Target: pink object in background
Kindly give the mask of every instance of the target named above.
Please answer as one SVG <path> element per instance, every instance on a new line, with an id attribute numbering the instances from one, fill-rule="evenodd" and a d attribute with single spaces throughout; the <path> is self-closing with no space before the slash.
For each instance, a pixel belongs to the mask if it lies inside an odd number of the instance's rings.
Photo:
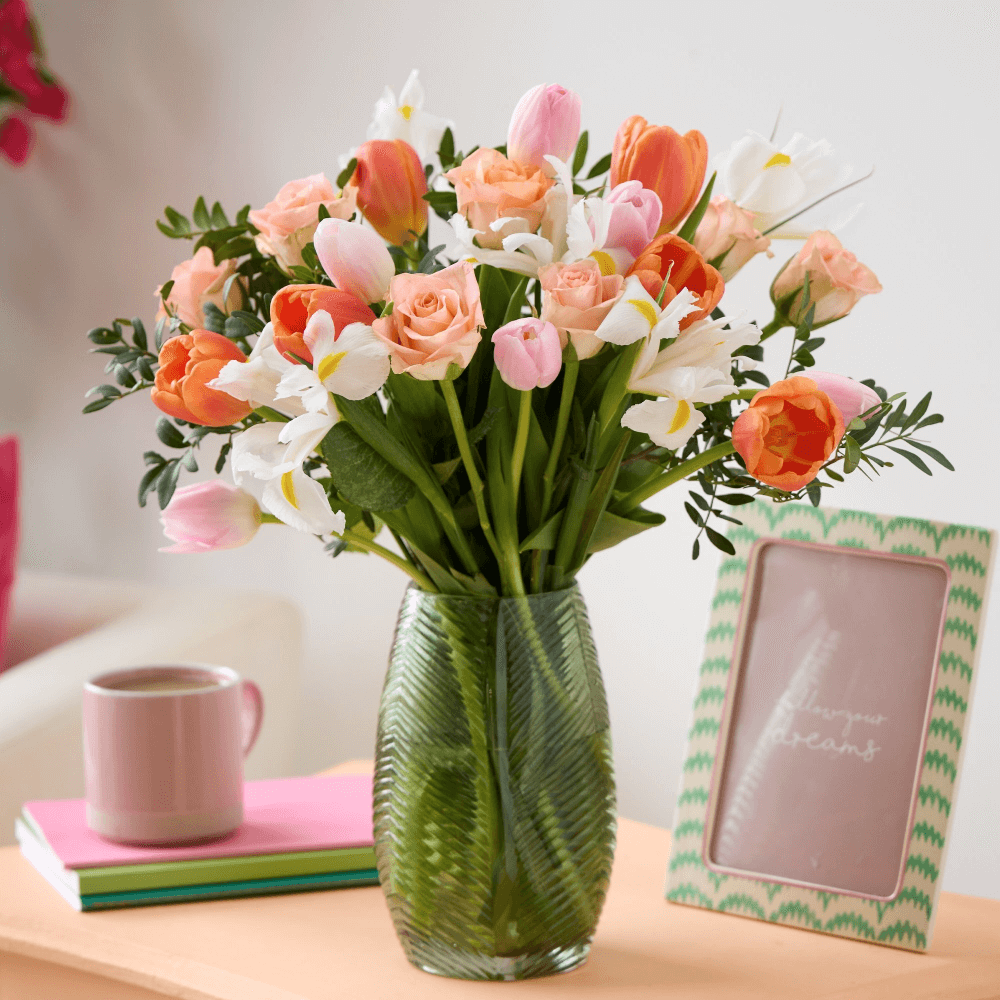
<path id="1" fill-rule="evenodd" d="M 84 752 L 87 825 L 97 834 L 126 844 L 180 844 L 222 836 L 238 828 L 243 818 L 243 757 L 252 748 L 263 718 L 263 702 L 259 687 L 227 668 L 195 665 L 175 665 L 127 669 L 100 675 L 85 685 L 83 697 Z"/>
<path id="2" fill-rule="evenodd" d="M 4 669 L 3 665 L 10 597 L 14 586 L 18 541 L 18 496 L 19 488 L 18 465 L 18 445 L 15 436 L 0 438 L 0 673 Z"/>
<path id="3" fill-rule="evenodd" d="M 251 781 L 245 784 L 243 824 L 231 834 L 212 843 L 165 847 L 147 847 L 112 843 L 94 834 L 85 825 L 85 799 L 27 801 L 23 809 L 40 829 L 48 845 L 68 869 L 236 857 L 265 854 L 343 849 L 373 845 L 372 812 L 372 776 L 370 772 L 359 774 L 330 775 Z"/>

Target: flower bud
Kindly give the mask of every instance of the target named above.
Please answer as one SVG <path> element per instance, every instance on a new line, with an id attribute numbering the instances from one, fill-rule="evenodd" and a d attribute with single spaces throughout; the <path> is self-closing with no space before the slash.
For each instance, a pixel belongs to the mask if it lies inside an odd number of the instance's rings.
<path id="1" fill-rule="evenodd" d="M 721 258 L 718 269 L 724 280 L 729 281 L 756 253 L 765 252 L 772 258 L 774 254 L 768 249 L 771 242 L 770 238 L 761 234 L 755 227 L 753 213 L 740 207 L 728 199 L 720 196 L 712 198 L 691 242 L 708 262 Z"/>
<path id="2" fill-rule="evenodd" d="M 675 229 L 688 215 L 698 199 L 704 179 L 707 163 L 707 142 L 700 132 L 693 130 L 682 136 L 668 126 L 650 126 L 642 116 L 631 116 L 620 126 L 614 142 L 609 181 L 612 188 L 628 180 L 636 180 L 659 196 L 662 206 L 662 218 L 657 233 L 662 235 Z"/>
<path id="3" fill-rule="evenodd" d="M 492 336 L 495 352 L 495 363 L 503 381 L 512 388 L 522 391 L 546 387 L 554 381 L 562 367 L 562 351 L 559 332 L 551 322 L 528 317 L 510 322 L 497 330 Z"/>
<path id="4" fill-rule="evenodd" d="M 771 298 L 779 312 L 793 325 L 801 323 L 810 306 L 816 306 L 812 326 L 816 328 L 839 319 L 848 314 L 861 297 L 879 292 L 882 288 L 875 274 L 858 260 L 854 254 L 845 250 L 839 240 L 832 233 L 820 230 L 813 233 L 799 252 L 786 263 L 773 282 L 771 288 Z M 809 278 L 809 305 L 804 304 L 804 287 L 807 274 Z"/>
<path id="5" fill-rule="evenodd" d="M 580 132 L 581 102 L 577 94 L 556 84 L 540 84 L 524 94 L 515 108 L 509 126 L 506 157 L 515 162 L 534 165 L 551 174 L 554 168 L 543 158 L 549 154 L 567 163 L 573 156 Z"/>
<path id="6" fill-rule="evenodd" d="M 253 496 L 245 491 L 222 480 L 211 480 L 177 489 L 161 516 L 165 537 L 176 544 L 159 551 L 174 553 L 193 553 L 235 548 L 247 544 L 255 535 L 261 523 L 261 510 Z"/>
<path id="7" fill-rule="evenodd" d="M 355 296 L 364 303 L 374 303 L 384 299 L 395 271 L 394 262 L 383 241 L 375 232 L 358 223 L 326 218 L 318 226 L 314 239 L 316 253 L 324 269 L 338 288 Z"/>
<path id="8" fill-rule="evenodd" d="M 842 415 L 845 426 L 857 417 L 868 413 L 881 403 L 881 399 L 873 389 L 846 376 L 825 372 L 810 371 L 808 375 L 839 409 Z"/>
<path id="9" fill-rule="evenodd" d="M 380 235 L 392 245 L 402 246 L 413 241 L 426 231 L 428 223 L 428 204 L 422 198 L 427 191 L 426 177 L 416 150 L 403 140 L 368 140 L 356 150 L 357 167 L 347 186 L 356 188 L 357 203 L 365 217 Z"/>

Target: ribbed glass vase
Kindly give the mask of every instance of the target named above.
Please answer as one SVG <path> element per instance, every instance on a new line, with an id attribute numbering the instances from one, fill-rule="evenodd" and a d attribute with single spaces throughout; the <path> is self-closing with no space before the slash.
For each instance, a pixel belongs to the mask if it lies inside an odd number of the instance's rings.
<path id="1" fill-rule="evenodd" d="M 520 598 L 437 595 L 409 588 L 401 606 L 380 712 L 375 771 L 374 825 L 379 876 L 399 938 L 410 961 L 427 972 L 465 979 L 514 980 L 568 971 L 585 961 L 606 893 L 615 843 L 616 811 L 607 704 L 583 599 L 575 586 L 565 590 Z"/>

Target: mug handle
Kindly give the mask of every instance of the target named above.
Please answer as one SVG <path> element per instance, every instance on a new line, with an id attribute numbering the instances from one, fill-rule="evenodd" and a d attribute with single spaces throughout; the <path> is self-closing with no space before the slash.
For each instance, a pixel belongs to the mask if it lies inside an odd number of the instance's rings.
<path id="1" fill-rule="evenodd" d="M 243 733 L 243 751 L 244 757 L 248 754 L 254 745 L 259 734 L 263 719 L 263 697 L 260 689 L 257 684 L 249 680 L 241 680 L 242 694 L 242 709 L 241 713 Z"/>

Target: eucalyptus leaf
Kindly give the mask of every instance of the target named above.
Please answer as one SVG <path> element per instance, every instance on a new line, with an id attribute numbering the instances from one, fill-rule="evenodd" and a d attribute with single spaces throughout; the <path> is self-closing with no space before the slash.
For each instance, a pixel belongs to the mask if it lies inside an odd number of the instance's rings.
<path id="1" fill-rule="evenodd" d="M 612 154 L 608 153 L 597 161 L 590 169 L 585 178 L 589 180 L 604 174 L 609 170 L 612 160 Z"/>

